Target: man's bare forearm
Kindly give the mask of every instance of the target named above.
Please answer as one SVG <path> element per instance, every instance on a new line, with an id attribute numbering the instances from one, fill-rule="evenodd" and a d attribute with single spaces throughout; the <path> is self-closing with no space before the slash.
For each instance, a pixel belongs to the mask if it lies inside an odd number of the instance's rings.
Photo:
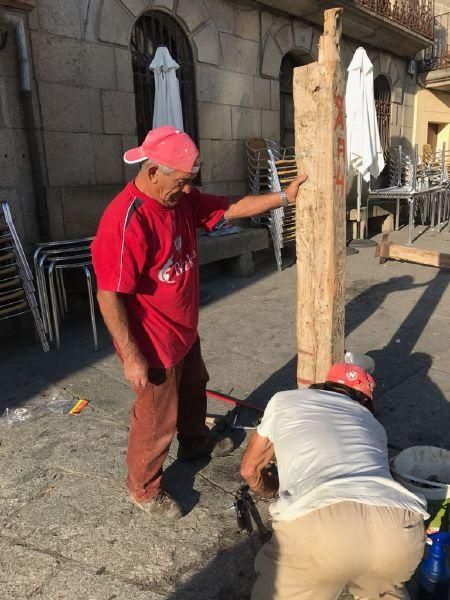
<path id="1" fill-rule="evenodd" d="M 241 467 L 241 476 L 245 479 L 251 490 L 260 495 L 265 496 L 271 496 L 275 494 L 278 488 L 278 478 L 276 472 L 268 466 L 274 456 L 274 447 L 268 438 L 261 436 L 255 431 L 250 439 L 242 460 Z"/>
<path id="2" fill-rule="evenodd" d="M 97 296 L 101 312 L 108 329 L 116 343 L 123 362 L 125 377 L 130 384 L 136 388 L 144 388 L 148 383 L 148 364 L 146 359 L 142 354 L 135 341 L 130 331 L 126 309 L 120 294 L 113 292 L 99 290 Z"/>
<path id="3" fill-rule="evenodd" d="M 279 207 L 281 206 L 281 199 L 279 193 L 269 193 L 269 194 L 250 196 L 246 196 L 230 206 L 224 215 L 228 220 L 252 217 Z"/>
<path id="4" fill-rule="evenodd" d="M 276 192 L 262 195 L 246 196 L 235 203 L 231 204 L 228 210 L 225 212 L 224 217 L 229 220 L 252 217 L 268 211 L 272 209 L 280 207 L 282 204 L 280 193 Z M 285 190 L 285 193 L 289 204 L 293 204 L 296 202 L 299 188 L 307 179 L 307 175 L 300 175 L 293 180 Z"/>
<path id="5" fill-rule="evenodd" d="M 140 353 L 137 345 L 130 331 L 126 309 L 123 300 L 119 294 L 114 292 L 98 290 L 97 297 L 101 313 L 108 329 L 114 339 L 123 358 L 125 358 Z"/>

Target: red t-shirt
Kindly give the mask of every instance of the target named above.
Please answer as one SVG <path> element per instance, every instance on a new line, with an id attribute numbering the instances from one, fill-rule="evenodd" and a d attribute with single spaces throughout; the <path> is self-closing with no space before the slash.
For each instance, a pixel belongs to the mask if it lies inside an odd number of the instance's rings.
<path id="1" fill-rule="evenodd" d="M 92 244 L 92 256 L 99 289 L 123 294 L 131 332 L 151 367 L 171 367 L 180 362 L 191 348 L 197 336 L 199 309 L 199 276 L 196 228 L 201 227 L 210 230 L 223 216 L 229 205 L 227 198 L 202 193 L 194 188 L 190 194 L 183 194 L 176 208 L 167 208 L 137 189 L 134 182 L 130 182 L 124 189 L 108 206 L 101 219 L 96 237 Z"/>

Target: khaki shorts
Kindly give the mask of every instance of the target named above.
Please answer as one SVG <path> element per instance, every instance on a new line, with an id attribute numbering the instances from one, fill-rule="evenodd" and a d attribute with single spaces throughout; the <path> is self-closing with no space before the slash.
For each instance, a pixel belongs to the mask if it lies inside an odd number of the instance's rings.
<path id="1" fill-rule="evenodd" d="M 409 596 L 403 584 L 410 579 L 423 556 L 425 539 L 423 518 L 420 514 L 399 508 L 372 506 L 354 502 L 340 502 L 314 511 L 293 521 L 275 521 L 273 538 L 258 552 L 255 564 L 257 579 L 252 592 L 252 600 L 336 600 L 347 584 L 355 598 L 367 600 L 377 598 L 406 600 Z"/>

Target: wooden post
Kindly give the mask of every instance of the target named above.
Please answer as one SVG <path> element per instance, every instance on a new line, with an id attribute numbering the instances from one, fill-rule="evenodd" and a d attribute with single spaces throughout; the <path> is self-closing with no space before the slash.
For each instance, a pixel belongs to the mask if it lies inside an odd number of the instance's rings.
<path id="1" fill-rule="evenodd" d="M 297 248 L 297 335 L 298 355 L 297 382 L 300 387 L 325 380 L 326 372 L 333 362 L 343 361 L 344 355 L 346 223 L 345 222 L 346 172 L 345 98 L 344 79 L 340 59 L 340 41 L 342 26 L 342 9 L 325 10 L 324 32 L 319 41 L 319 62 L 296 68 L 294 72 L 294 92 L 296 147 L 299 173 L 306 173 L 310 179 L 300 188 L 297 206 L 296 240 Z"/>

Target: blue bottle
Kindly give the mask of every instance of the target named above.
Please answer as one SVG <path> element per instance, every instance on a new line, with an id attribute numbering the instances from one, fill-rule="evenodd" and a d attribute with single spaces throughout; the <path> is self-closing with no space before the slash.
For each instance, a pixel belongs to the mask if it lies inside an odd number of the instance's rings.
<path id="1" fill-rule="evenodd" d="M 447 567 L 446 560 L 445 546 L 450 545 L 450 533 L 443 533 L 439 532 L 428 536 L 431 541 L 431 545 L 426 556 L 422 561 L 419 568 L 419 586 L 417 600 L 449 600 L 450 578 L 450 572 Z"/>

